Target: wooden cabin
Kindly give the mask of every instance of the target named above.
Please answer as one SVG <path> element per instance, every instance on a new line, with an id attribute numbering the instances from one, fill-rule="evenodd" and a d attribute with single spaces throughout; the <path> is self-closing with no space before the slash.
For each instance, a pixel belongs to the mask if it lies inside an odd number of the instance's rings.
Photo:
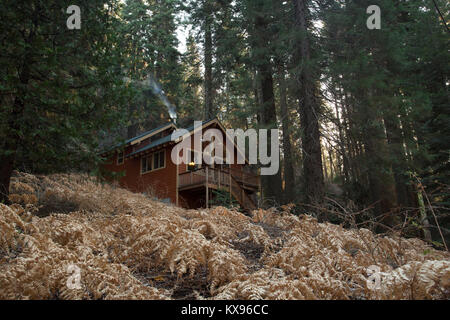
<path id="1" fill-rule="evenodd" d="M 194 162 L 177 164 L 172 161 L 171 153 L 177 142 L 172 140 L 171 134 L 178 129 L 172 122 L 129 139 L 120 145 L 103 154 L 110 160 L 104 165 L 104 169 L 115 172 L 124 172 L 124 176 L 120 178 L 120 185 L 134 192 L 143 192 L 149 195 L 185 208 L 193 208 L 208 207 L 214 198 L 216 193 L 212 190 L 226 190 L 229 197 L 233 197 L 246 212 L 257 208 L 257 194 L 260 188 L 260 180 L 258 175 L 252 172 L 246 159 L 244 164 L 237 164 L 237 153 L 241 152 L 233 142 L 235 160 L 233 164 L 219 164 L 215 163 L 208 165 L 204 163 L 195 166 Z M 193 135 L 195 129 L 204 132 L 211 128 L 220 130 L 225 137 L 226 132 L 222 124 L 216 119 L 202 122 L 201 128 L 192 126 L 186 129 L 189 135 Z M 196 152 L 193 145 L 192 138 L 192 152 Z"/>

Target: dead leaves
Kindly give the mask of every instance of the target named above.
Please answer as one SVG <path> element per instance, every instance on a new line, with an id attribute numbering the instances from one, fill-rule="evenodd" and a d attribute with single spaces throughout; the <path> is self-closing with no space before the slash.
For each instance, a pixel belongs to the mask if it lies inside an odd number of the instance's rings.
<path id="1" fill-rule="evenodd" d="M 448 253 L 432 249 L 421 240 L 378 236 L 365 229 L 350 230 L 328 223 L 319 223 L 312 217 L 305 215 L 298 217 L 290 214 L 291 206 L 287 205 L 281 210 L 255 210 L 252 218 L 222 207 L 205 210 L 186 210 L 151 200 L 143 195 L 133 193 L 107 185 L 101 185 L 84 175 L 56 175 L 40 177 L 19 173 L 12 185 L 18 203 L 11 206 L 0 205 L 0 298 L 9 299 L 166 299 L 179 296 L 177 285 L 188 279 L 195 281 L 202 274 L 202 286 L 209 292 L 194 292 L 197 298 L 210 297 L 214 299 L 448 299 L 450 287 L 450 263 Z M 74 290 L 67 287 L 67 267 L 72 264 L 81 269 L 81 289 Z M 379 266 L 381 283 L 375 291 L 367 288 L 367 268 L 372 265 Z M 43 200 L 51 214 L 43 218 L 36 217 Z M 167 284 L 174 283 L 174 278 L 176 285 L 168 289 Z"/>

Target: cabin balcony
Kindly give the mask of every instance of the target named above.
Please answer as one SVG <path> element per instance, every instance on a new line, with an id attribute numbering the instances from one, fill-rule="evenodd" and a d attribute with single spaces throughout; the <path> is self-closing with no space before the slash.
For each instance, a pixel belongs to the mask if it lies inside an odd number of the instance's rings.
<path id="1" fill-rule="evenodd" d="M 204 185 L 207 183 L 213 187 L 224 188 L 229 187 L 233 179 L 243 188 L 253 192 L 258 191 L 260 183 L 259 176 L 239 170 L 229 169 L 220 169 L 208 167 L 204 167 L 197 169 L 179 174 L 179 180 L 178 184 L 179 190 L 183 190 L 193 188 L 199 185 Z"/>
<path id="2" fill-rule="evenodd" d="M 257 208 L 256 201 L 254 194 L 259 190 L 260 182 L 259 176 L 246 172 L 238 170 L 213 168 L 207 166 L 179 174 L 178 179 L 178 189 L 180 192 L 185 191 L 206 190 L 206 197 L 208 197 L 208 189 L 223 189 L 228 191 L 239 203 L 244 209 L 249 211 Z M 206 199 L 204 203 L 208 203 L 208 199 Z"/>

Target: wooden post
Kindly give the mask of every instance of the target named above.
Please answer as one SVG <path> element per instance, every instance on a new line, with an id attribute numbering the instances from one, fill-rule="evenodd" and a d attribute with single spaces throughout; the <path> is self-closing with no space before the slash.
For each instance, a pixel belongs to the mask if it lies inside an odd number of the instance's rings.
<path id="1" fill-rule="evenodd" d="M 209 181 L 208 176 L 208 166 L 206 166 L 206 208 L 210 207 L 209 206 L 209 194 L 208 179 Z"/>
<path id="2" fill-rule="evenodd" d="M 230 192 L 229 190 L 230 198 L 230 207 L 232 204 L 232 182 L 231 178 L 232 180 L 231 175 L 231 164 L 228 171 L 229 177 L 229 188 Z"/>
<path id="3" fill-rule="evenodd" d="M 180 205 L 179 204 L 179 166 L 177 163 L 176 168 L 176 206 Z"/>

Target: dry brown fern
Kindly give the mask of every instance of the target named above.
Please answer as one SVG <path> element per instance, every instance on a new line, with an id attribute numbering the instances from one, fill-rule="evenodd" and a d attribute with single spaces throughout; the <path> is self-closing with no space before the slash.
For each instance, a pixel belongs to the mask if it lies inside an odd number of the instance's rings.
<path id="1" fill-rule="evenodd" d="M 435 250 L 419 239 L 405 239 L 397 236 L 381 237 L 366 229 L 347 229 L 328 223 L 320 223 L 309 215 L 294 216 L 290 212 L 293 206 L 285 206 L 280 210 L 255 210 L 252 217 L 222 207 L 200 210 L 186 210 L 152 200 L 146 195 L 133 193 L 107 184 L 100 184 L 86 175 L 66 174 L 44 176 L 16 173 L 11 185 L 11 200 L 18 203 L 10 206 L 0 205 L 0 299 L 171 299 L 178 287 L 193 281 L 204 281 L 191 293 L 198 298 L 227 299 L 448 299 L 450 287 L 450 262 L 449 253 Z M 373 288 L 368 287 L 369 269 L 372 265 L 379 268 L 380 286 Z M 69 288 L 70 266 L 75 266 L 80 272 L 80 288 Z"/>

